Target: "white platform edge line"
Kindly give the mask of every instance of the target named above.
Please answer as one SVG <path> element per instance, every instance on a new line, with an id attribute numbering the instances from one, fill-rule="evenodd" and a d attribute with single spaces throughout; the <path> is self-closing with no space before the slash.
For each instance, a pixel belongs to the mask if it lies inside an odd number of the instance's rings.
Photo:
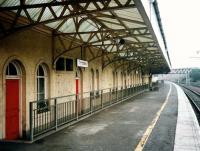
<path id="1" fill-rule="evenodd" d="M 196 116 L 190 103 L 187 97 L 181 88 L 181 87 L 173 83 L 177 90 L 178 100 L 178 113 L 176 129 L 175 142 L 174 147 L 174 151 L 178 151 L 185 150 L 183 151 L 189 150 L 189 151 L 193 150 L 200 151 L 200 129 Z M 187 132 L 185 131 L 190 130 L 191 130 L 192 134 Z M 191 141 L 188 141 L 189 140 Z"/>

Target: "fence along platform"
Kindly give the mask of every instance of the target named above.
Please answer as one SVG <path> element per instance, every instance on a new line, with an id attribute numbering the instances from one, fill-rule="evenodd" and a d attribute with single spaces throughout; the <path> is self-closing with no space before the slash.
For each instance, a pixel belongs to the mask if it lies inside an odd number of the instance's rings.
<path id="1" fill-rule="evenodd" d="M 33 141 L 37 139 L 37 137 L 41 137 L 45 136 L 49 132 L 56 131 L 65 125 L 79 121 L 83 119 L 87 116 L 97 112 L 108 107 L 123 101 L 138 94 L 143 92 L 148 89 L 148 83 L 143 85 L 138 85 L 132 86 L 128 88 L 118 90 L 117 88 L 113 89 L 110 88 L 92 92 L 84 92 L 86 93 L 76 95 L 76 94 L 65 96 L 53 98 L 45 100 L 30 102 L 30 140 Z"/>

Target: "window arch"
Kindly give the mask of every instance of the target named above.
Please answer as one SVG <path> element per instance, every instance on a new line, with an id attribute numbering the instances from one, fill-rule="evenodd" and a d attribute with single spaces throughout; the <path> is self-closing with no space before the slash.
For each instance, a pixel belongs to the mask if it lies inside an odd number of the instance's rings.
<path id="1" fill-rule="evenodd" d="M 113 89 L 115 89 L 115 72 L 113 70 Z"/>
<path id="2" fill-rule="evenodd" d="M 97 91 L 99 91 L 99 72 L 97 68 L 96 72 L 96 76 L 97 84 Z"/>
<path id="3" fill-rule="evenodd" d="M 47 83 L 48 79 L 47 69 L 46 66 L 44 64 L 40 64 L 37 69 L 36 78 L 37 79 L 36 82 L 37 82 L 36 85 L 37 89 L 36 87 L 37 92 L 36 93 L 37 97 L 37 101 L 43 101 L 47 98 L 48 94 L 47 95 L 48 89 Z"/>
<path id="4" fill-rule="evenodd" d="M 116 81 L 116 87 L 118 90 L 118 72 L 116 72 L 116 79 L 115 77 Z"/>
<path id="5" fill-rule="evenodd" d="M 130 85 L 130 77 L 129 79 L 130 76 L 129 72 L 128 74 L 127 72 L 127 89 Z"/>
<path id="6" fill-rule="evenodd" d="M 12 61 L 14 62 L 10 62 L 7 67 L 6 70 L 6 76 L 19 76 L 21 74 L 19 69 L 20 69 L 18 64 L 16 63 L 18 62 Z"/>
<path id="7" fill-rule="evenodd" d="M 5 83 L 5 85 L 3 85 L 3 100 L 5 104 L 4 109 L 5 109 L 5 113 L 3 118 L 5 121 L 5 139 L 17 139 L 21 137 L 23 137 L 22 132 L 26 130 L 26 116 L 23 114 L 26 113 L 27 108 L 26 107 L 26 88 L 25 90 L 26 81 L 25 68 L 20 59 L 19 60 L 16 56 L 12 56 L 8 58 L 8 59 L 5 63 L 5 64 L 3 68 L 3 80 Z M 15 121 L 15 125 L 12 129 L 12 130 L 6 127 L 6 125 L 10 125 L 13 121 Z M 12 132 L 14 131 L 15 133 Z"/>
<path id="8" fill-rule="evenodd" d="M 121 86 L 123 89 L 123 73 L 121 71 Z"/>
<path id="9" fill-rule="evenodd" d="M 91 69 L 91 79 L 92 77 L 91 82 L 92 82 L 91 85 L 91 91 L 94 91 L 94 71 L 95 70 Z"/>
<path id="10" fill-rule="evenodd" d="M 126 78 L 126 73 L 124 73 L 124 86 L 126 89 L 127 83 L 126 84 L 127 81 L 126 80 L 127 76 Z"/>

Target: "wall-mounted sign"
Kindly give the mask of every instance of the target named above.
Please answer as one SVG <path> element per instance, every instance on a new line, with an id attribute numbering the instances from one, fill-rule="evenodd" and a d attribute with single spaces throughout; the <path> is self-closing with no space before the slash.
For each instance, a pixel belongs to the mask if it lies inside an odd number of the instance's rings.
<path id="1" fill-rule="evenodd" d="M 88 67 L 88 61 L 77 59 L 77 66 L 80 67 L 86 67 L 84 68 Z"/>

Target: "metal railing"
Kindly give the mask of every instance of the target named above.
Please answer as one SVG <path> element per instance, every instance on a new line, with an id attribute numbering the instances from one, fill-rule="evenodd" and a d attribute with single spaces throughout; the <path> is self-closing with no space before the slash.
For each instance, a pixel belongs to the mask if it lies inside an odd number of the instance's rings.
<path id="1" fill-rule="evenodd" d="M 104 89 L 92 92 L 84 92 L 86 93 L 76 95 L 76 94 L 65 96 L 48 99 L 46 100 L 30 102 L 30 141 L 34 140 L 36 137 L 41 136 L 46 133 L 50 131 L 55 131 L 60 127 L 66 124 L 83 119 L 87 115 L 94 113 L 104 108 L 112 105 L 112 104 L 120 102 L 149 88 L 147 83 L 143 85 L 137 85 L 126 88 L 116 89 L 118 88 L 110 89 Z"/>

